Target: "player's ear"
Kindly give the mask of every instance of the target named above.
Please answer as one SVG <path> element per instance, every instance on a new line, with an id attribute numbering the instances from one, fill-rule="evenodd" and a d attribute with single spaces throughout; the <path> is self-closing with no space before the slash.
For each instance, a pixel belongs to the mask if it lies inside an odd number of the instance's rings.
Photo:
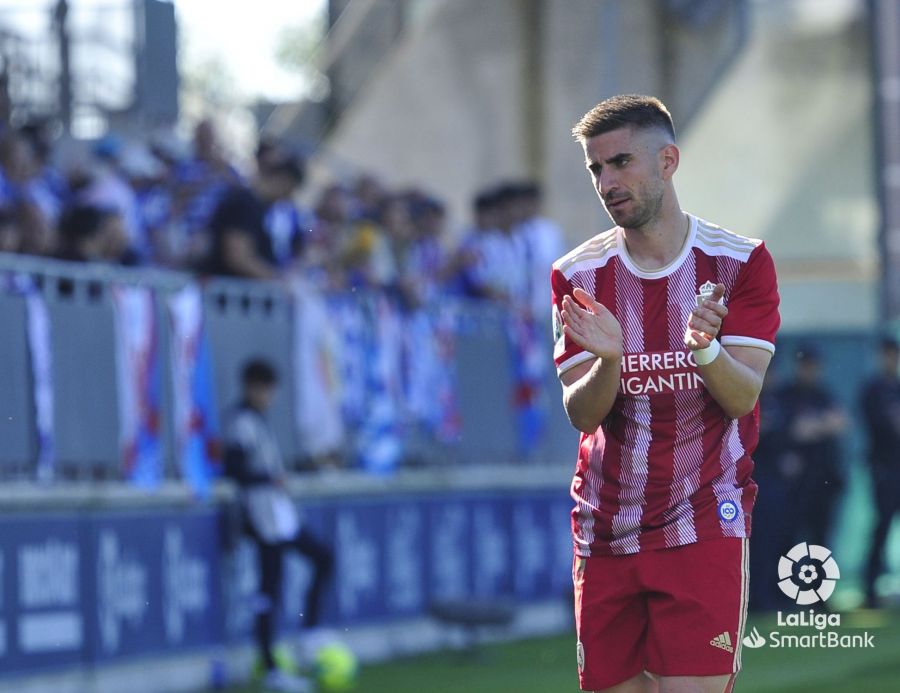
<path id="1" fill-rule="evenodd" d="M 659 158 L 661 173 L 664 180 L 669 180 L 674 174 L 678 168 L 680 160 L 680 149 L 673 143 L 669 143 L 661 148 L 659 154 Z"/>

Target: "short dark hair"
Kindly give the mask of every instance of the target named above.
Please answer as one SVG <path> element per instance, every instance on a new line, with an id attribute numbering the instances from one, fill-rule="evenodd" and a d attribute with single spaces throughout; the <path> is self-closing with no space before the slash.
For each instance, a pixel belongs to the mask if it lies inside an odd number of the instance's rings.
<path id="1" fill-rule="evenodd" d="M 276 369 L 268 360 L 256 357 L 246 361 L 242 369 L 242 382 L 245 386 L 250 385 L 275 385 L 278 381 L 278 374 Z"/>
<path id="2" fill-rule="evenodd" d="M 264 142 L 257 151 L 257 157 L 264 157 L 270 155 L 271 159 L 267 162 L 260 172 L 264 175 L 288 177 L 298 187 L 304 183 L 306 175 L 306 160 L 300 153 L 273 145 L 267 148 Z"/>
<path id="3" fill-rule="evenodd" d="M 477 212 L 486 212 L 496 208 L 497 204 L 496 193 L 492 190 L 485 190 L 478 193 L 473 200 L 473 209 Z"/>
<path id="4" fill-rule="evenodd" d="M 576 140 L 583 142 L 598 135 L 621 128 L 628 127 L 643 129 L 659 128 L 664 130 L 675 140 L 675 130 L 671 115 L 665 105 L 657 97 L 630 94 L 611 97 L 599 103 L 582 116 L 573 128 L 572 133 Z"/>
<path id="5" fill-rule="evenodd" d="M 111 217 L 117 214 L 114 210 L 90 204 L 78 203 L 64 210 L 59 222 L 59 233 L 64 242 L 74 242 L 90 238 L 100 233 L 105 222 Z"/>

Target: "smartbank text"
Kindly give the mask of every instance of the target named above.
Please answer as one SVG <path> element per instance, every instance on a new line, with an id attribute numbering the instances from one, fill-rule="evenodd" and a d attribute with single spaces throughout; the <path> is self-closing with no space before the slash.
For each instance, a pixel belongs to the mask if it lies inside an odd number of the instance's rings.
<path id="1" fill-rule="evenodd" d="M 833 614 L 817 613 L 811 610 L 806 612 L 783 614 L 780 610 L 777 614 L 777 625 L 781 627 L 812 627 L 819 631 L 815 633 L 796 635 L 774 631 L 768 634 L 769 643 L 771 648 L 875 648 L 874 636 L 866 632 L 859 634 L 844 634 L 824 629 L 831 627 L 840 627 L 840 614 Z"/>

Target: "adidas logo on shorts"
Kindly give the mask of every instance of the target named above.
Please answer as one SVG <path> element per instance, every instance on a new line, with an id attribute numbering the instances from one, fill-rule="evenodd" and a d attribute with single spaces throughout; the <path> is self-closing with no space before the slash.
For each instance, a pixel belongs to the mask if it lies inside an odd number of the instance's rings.
<path id="1" fill-rule="evenodd" d="M 710 645 L 724 650 L 730 653 L 734 653 L 734 647 L 733 647 L 729 632 L 724 632 L 710 640 Z"/>

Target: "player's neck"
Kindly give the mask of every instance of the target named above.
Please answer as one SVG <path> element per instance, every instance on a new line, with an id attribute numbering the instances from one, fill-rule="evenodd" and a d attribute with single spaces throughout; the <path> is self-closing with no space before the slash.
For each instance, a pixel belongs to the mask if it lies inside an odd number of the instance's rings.
<path id="1" fill-rule="evenodd" d="M 690 217 L 680 209 L 677 199 L 673 196 L 667 200 L 654 221 L 638 228 L 624 228 L 623 232 L 627 251 L 632 261 L 642 270 L 653 271 L 668 267 L 680 254 L 690 230 Z"/>

